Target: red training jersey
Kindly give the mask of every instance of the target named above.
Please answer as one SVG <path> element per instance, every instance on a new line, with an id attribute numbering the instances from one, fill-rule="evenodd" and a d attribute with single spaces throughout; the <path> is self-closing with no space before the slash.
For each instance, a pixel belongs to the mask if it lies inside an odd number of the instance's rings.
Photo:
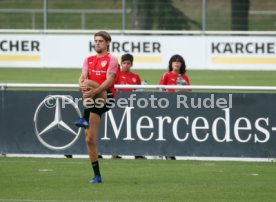
<path id="1" fill-rule="evenodd" d="M 139 75 L 132 72 L 125 72 L 121 71 L 119 74 L 117 82 L 117 84 L 126 85 L 126 84 L 133 85 L 139 85 L 141 84 L 141 80 Z M 127 88 L 129 89 L 118 89 L 118 91 L 127 92 L 135 91 L 135 89 Z"/>
<path id="2" fill-rule="evenodd" d="M 160 81 L 160 85 L 176 85 L 176 81 L 177 81 L 178 74 L 177 74 L 172 71 L 168 72 L 167 72 L 163 74 Z M 188 76 L 187 77 L 184 73 L 182 76 L 182 78 L 186 81 L 187 85 L 190 85 L 190 82 Z M 176 92 L 176 90 L 172 89 L 166 89 L 166 92 Z"/>
<path id="3" fill-rule="evenodd" d="M 117 74 L 119 70 L 119 64 L 117 58 L 109 53 L 102 57 L 98 57 L 97 55 L 91 56 L 85 59 L 83 66 L 83 72 L 87 71 L 87 76 L 89 80 L 92 80 L 96 82 L 100 85 L 105 81 L 107 77 L 107 73 L 112 73 Z M 114 84 L 116 79 L 114 79 L 114 81 L 112 85 L 108 90 L 114 95 L 115 90 L 114 89 Z"/>

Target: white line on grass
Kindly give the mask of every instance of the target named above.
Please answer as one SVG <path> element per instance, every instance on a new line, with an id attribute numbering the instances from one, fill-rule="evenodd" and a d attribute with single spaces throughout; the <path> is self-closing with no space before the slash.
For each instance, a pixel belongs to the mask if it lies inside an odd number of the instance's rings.
<path id="1" fill-rule="evenodd" d="M 176 156 L 177 161 L 178 160 L 189 160 L 210 161 L 228 161 L 249 162 L 272 162 L 276 161 L 276 158 L 268 158 L 270 157 L 264 158 L 257 158 L 251 157 L 253 158 L 239 157 L 205 157 L 197 156 L 199 157 L 191 156 Z M 38 158 L 47 158 L 51 159 L 60 158 L 66 158 L 62 155 L 54 155 L 56 156 L 50 155 L 43 155 L 15 154 L 8 154 L 5 156 L 10 157 L 19 157 Z M 69 161 L 67 162 L 53 162 L 50 164 L 83 164 L 83 162 Z M 152 159 L 156 160 L 160 160 L 165 159 L 165 158 L 157 156 L 145 156 L 147 159 L 152 160 Z M 75 159 L 82 158 L 88 159 L 88 155 L 73 155 Z M 134 156 L 122 155 L 123 160 L 124 159 L 134 159 Z M 24 158 L 20 159 L 20 162 L 28 162 L 32 163 L 33 162 L 38 162 L 36 161 L 24 161 Z M 104 155 L 103 158 L 106 159 L 111 159 L 111 155 Z M 1 162 L 17 163 L 19 162 L 13 161 L 3 160 Z M 276 126 L 275 129 L 276 131 Z"/>

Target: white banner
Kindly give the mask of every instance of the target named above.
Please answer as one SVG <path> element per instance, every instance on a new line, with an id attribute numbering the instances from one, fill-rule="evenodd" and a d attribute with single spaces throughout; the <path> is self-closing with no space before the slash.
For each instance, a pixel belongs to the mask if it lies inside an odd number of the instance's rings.
<path id="1" fill-rule="evenodd" d="M 218 36 L 216 37 L 206 37 L 206 42 L 207 46 L 205 50 L 206 56 L 206 65 L 208 69 L 216 69 L 245 70 L 276 70 L 276 37 L 260 37 L 256 36 L 246 37 L 236 36 L 228 37 Z"/>
<path id="2" fill-rule="evenodd" d="M 112 43 L 109 51 L 120 59 L 121 55 L 128 52 L 134 55 L 134 69 L 167 69 L 170 57 L 175 54 L 179 54 L 183 56 L 186 62 L 188 69 L 213 69 L 222 70 L 226 69 L 243 70 L 276 70 L 276 37 L 263 37 L 245 36 L 241 37 L 233 36 L 165 36 L 153 35 L 149 36 L 139 35 L 132 36 L 120 35 L 112 35 Z M 87 35 L 35 34 L 0 34 L 0 67 L 36 67 L 59 68 L 81 68 L 84 58 L 95 53 L 93 46 L 93 35 Z"/>

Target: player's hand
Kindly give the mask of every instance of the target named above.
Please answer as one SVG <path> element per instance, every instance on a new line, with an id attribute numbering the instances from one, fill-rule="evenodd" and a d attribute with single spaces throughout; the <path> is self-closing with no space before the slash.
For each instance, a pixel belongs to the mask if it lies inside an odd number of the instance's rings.
<path id="1" fill-rule="evenodd" d="M 91 90 L 91 88 L 87 87 L 87 86 L 82 84 L 81 86 L 80 84 L 80 91 L 84 93 L 85 92 L 89 90 Z"/>
<path id="2" fill-rule="evenodd" d="M 95 89 L 93 88 L 86 88 L 85 92 L 84 90 L 83 93 L 83 97 L 84 99 L 89 98 L 93 98 L 95 95 Z"/>
<path id="3" fill-rule="evenodd" d="M 89 81 L 88 80 L 83 78 L 82 80 L 80 77 L 80 91 L 83 92 L 90 90 L 92 88 L 88 85 L 89 83 Z"/>

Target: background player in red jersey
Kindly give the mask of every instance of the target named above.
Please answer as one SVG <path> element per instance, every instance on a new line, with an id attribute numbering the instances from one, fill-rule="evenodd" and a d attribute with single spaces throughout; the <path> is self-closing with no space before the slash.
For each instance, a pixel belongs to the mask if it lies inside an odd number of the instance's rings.
<path id="1" fill-rule="evenodd" d="M 132 55 L 128 53 L 121 56 L 121 70 L 118 76 L 116 84 L 126 85 L 141 85 L 141 80 L 139 75 L 134 73 L 130 70 L 133 65 L 133 55 Z M 125 92 L 132 92 L 136 90 L 137 89 L 128 88 L 126 89 L 117 89 L 118 91 Z M 147 159 L 143 156 L 135 156 L 135 159 Z M 113 158 L 118 158 L 118 156 L 114 155 L 113 154 Z"/>
<path id="2" fill-rule="evenodd" d="M 101 120 L 101 115 L 110 109 L 112 105 L 110 102 L 114 96 L 114 81 L 117 74 L 119 70 L 119 64 L 117 58 L 109 53 L 109 45 L 111 41 L 111 37 L 108 33 L 104 31 L 99 31 L 94 36 L 95 50 L 97 53 L 96 55 L 86 58 L 84 62 L 82 74 L 79 80 L 80 88 L 83 93 L 84 105 L 86 105 L 87 109 L 89 113 L 89 130 L 85 133 L 86 137 L 86 141 L 87 149 L 91 163 L 94 173 L 94 177 L 90 181 L 90 183 L 101 183 L 102 180 L 99 167 L 97 146 L 96 142 Z"/>
<path id="3" fill-rule="evenodd" d="M 171 57 L 169 61 L 169 71 L 163 74 L 160 81 L 160 85 L 190 85 L 190 82 L 188 76 L 184 73 L 186 73 L 186 65 L 184 60 L 182 56 L 176 54 Z M 166 92 L 178 92 L 181 90 L 167 89 Z M 183 91 L 188 91 L 186 90 L 185 90 Z"/>
<path id="4" fill-rule="evenodd" d="M 169 71 L 163 74 L 160 81 L 160 85 L 190 85 L 190 83 L 189 79 L 187 75 L 185 75 L 186 71 L 186 65 L 184 60 L 182 56 L 176 54 L 171 57 L 169 61 Z M 187 92 L 187 90 L 181 90 L 167 89 L 164 91 L 169 92 Z M 166 159 L 170 159 L 175 160 L 175 157 L 173 156 L 166 156 Z"/>
<path id="5" fill-rule="evenodd" d="M 130 70 L 133 65 L 133 57 L 132 55 L 127 53 L 127 54 L 122 55 L 121 60 L 121 70 L 118 77 L 117 82 L 117 84 L 121 84 L 122 85 L 126 84 L 133 85 L 139 85 L 141 84 L 141 80 L 139 75 L 132 72 Z M 131 92 L 136 90 L 134 89 L 129 88 L 127 89 L 118 89 L 118 91 L 125 92 Z"/>

